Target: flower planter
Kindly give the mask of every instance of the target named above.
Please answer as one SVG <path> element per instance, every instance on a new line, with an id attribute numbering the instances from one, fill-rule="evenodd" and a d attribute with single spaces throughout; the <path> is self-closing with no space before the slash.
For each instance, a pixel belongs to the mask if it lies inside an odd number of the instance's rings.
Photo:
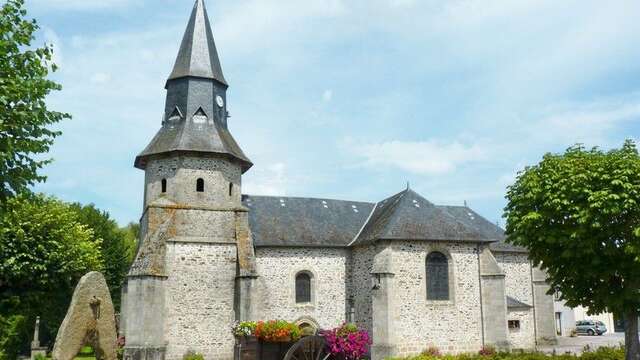
<path id="1" fill-rule="evenodd" d="M 241 336 L 236 338 L 236 346 L 234 360 L 282 360 L 289 349 L 295 342 L 288 339 L 290 341 L 270 342 L 260 341 L 254 336 Z"/>
<path id="2" fill-rule="evenodd" d="M 260 357 L 257 359 L 264 360 L 282 360 L 289 349 L 295 342 L 264 342 L 260 341 Z"/>
<path id="3" fill-rule="evenodd" d="M 236 344 L 234 354 L 234 360 L 253 360 L 257 359 L 260 349 L 260 344 L 255 336 L 240 336 L 236 338 Z"/>

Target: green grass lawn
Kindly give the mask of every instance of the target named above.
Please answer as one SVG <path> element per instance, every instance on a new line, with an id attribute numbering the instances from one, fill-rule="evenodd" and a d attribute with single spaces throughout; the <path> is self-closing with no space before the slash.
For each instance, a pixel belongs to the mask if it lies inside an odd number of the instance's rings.
<path id="1" fill-rule="evenodd" d="M 89 346 L 84 346 L 74 359 L 77 360 L 95 360 L 95 356 L 93 352 L 93 349 Z M 52 360 L 51 359 L 50 355 L 45 359 L 50 360 Z"/>

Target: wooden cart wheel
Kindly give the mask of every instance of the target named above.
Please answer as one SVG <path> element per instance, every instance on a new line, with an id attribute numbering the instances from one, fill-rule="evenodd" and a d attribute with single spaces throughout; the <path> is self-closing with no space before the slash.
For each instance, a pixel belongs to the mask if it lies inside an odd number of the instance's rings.
<path id="1" fill-rule="evenodd" d="M 319 336 L 307 336 L 296 342 L 287 352 L 284 357 L 284 360 L 325 360 L 329 357 L 329 353 L 326 350 L 324 337 Z"/>

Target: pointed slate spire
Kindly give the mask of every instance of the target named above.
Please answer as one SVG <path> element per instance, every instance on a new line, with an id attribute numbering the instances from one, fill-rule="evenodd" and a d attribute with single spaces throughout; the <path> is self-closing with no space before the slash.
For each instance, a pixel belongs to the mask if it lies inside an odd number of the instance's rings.
<path id="1" fill-rule="evenodd" d="M 150 158 L 179 153 L 195 153 L 227 157 L 241 164 L 243 173 L 253 165 L 233 137 L 227 126 L 227 114 L 226 93 L 228 86 L 223 76 L 203 0 L 197 0 L 195 4 L 172 72 L 165 86 L 167 93 L 162 126 L 150 143 L 135 159 L 134 166 L 144 170 Z"/>
<path id="2" fill-rule="evenodd" d="M 169 80 L 190 76 L 213 79 L 225 85 L 228 85 L 223 75 L 210 24 L 206 9 L 203 0 L 196 0 L 187 26 L 182 41 L 173 69 L 168 79 Z"/>

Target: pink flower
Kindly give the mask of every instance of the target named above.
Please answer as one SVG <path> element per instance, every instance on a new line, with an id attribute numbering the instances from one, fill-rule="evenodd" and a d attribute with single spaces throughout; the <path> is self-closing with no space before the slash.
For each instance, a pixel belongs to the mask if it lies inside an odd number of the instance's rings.
<path id="1" fill-rule="evenodd" d="M 326 339 L 327 347 L 332 354 L 341 355 L 347 360 L 359 360 L 368 354 L 371 341 L 367 331 L 359 328 L 352 324 L 345 323 L 339 327 L 331 330 L 325 331 L 320 334 Z"/>

